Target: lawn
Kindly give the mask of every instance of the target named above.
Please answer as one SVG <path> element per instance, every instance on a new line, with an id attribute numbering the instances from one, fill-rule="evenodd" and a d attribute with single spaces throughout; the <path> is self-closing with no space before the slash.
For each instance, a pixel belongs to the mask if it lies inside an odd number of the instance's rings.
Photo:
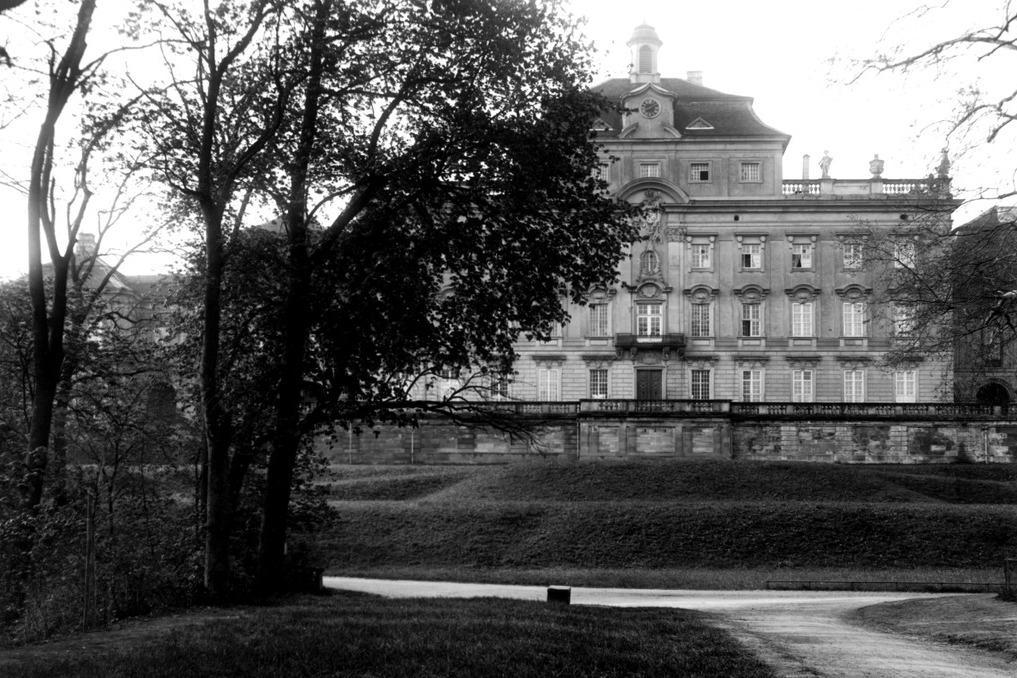
<path id="1" fill-rule="evenodd" d="M 461 676 L 465 677 L 508 676 L 515 678 L 555 676 L 638 676 L 769 677 L 775 674 L 722 631 L 708 625 L 703 614 L 671 609 L 632 609 L 566 606 L 490 599 L 460 600 L 390 600 L 352 594 L 304 598 L 277 607 L 241 608 L 201 618 L 190 624 L 185 616 L 153 633 L 142 623 L 118 634 L 87 634 L 53 643 L 0 654 L 0 675 L 10 678 L 145 676 L 149 678 L 203 677 L 358 676 Z"/>
<path id="2" fill-rule="evenodd" d="M 675 462 L 589 462 L 575 465 L 525 464 L 497 467 L 410 467 L 398 474 L 395 467 L 343 467 L 330 495 L 336 519 L 313 538 L 328 573 L 430 578 L 458 572 L 472 580 L 535 583 L 559 582 L 583 585 L 676 586 L 704 588 L 757 588 L 770 579 L 799 578 L 950 581 L 998 581 L 1003 556 L 1017 541 L 1017 465 L 864 466 L 725 461 Z"/>

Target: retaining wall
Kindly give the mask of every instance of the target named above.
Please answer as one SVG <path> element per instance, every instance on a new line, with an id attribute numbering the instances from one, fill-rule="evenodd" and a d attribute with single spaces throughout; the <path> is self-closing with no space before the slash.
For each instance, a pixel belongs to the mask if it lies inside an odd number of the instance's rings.
<path id="1" fill-rule="evenodd" d="M 1017 462 L 1017 417 L 998 409 L 950 405 L 873 406 L 777 404 L 758 406 L 720 401 L 623 401 L 583 401 L 570 408 L 561 403 L 542 415 L 532 402 L 518 419 L 531 434 L 527 437 L 513 436 L 489 427 L 461 425 L 434 416 L 421 419 L 417 427 L 383 427 L 354 434 L 344 431 L 318 439 L 318 446 L 334 463 L 364 463 L 493 464 L 542 459 L 572 462 L 588 459 L 677 459 L 700 458 L 866 463 Z"/>

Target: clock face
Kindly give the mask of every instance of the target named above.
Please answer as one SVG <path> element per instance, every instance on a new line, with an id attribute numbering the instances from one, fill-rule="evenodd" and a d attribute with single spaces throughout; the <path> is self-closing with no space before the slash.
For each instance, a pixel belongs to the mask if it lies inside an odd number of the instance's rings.
<path id="1" fill-rule="evenodd" d="M 640 106 L 640 111 L 645 118 L 655 118 L 660 112 L 660 104 L 656 101 L 652 99 L 645 99 Z"/>

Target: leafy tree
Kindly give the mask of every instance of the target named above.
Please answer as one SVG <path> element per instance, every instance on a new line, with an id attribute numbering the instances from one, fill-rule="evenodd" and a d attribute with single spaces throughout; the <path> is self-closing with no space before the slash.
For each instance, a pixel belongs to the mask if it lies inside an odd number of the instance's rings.
<path id="1" fill-rule="evenodd" d="M 223 216 L 238 217 L 255 206 L 277 215 L 285 255 L 273 275 L 273 311 L 254 368 L 263 374 L 274 400 L 257 411 L 270 425 L 261 548 L 261 585 L 267 589 L 279 584 L 290 486 L 298 447 L 318 425 L 397 414 L 392 402 L 406 406 L 410 393 L 392 375 L 439 369 L 510 368 L 513 341 L 522 333 L 544 336 L 563 318 L 562 295 L 581 300 L 590 286 L 611 277 L 622 249 L 635 236 L 624 214 L 592 176 L 598 158 L 589 138 L 589 121 L 603 103 L 585 92 L 587 61 L 574 31 L 554 2 L 470 0 L 425 3 L 390 0 L 366 3 L 313 0 L 278 8 L 266 2 L 209 9 L 199 25 L 168 5 L 159 6 L 194 49 L 196 80 L 181 83 L 146 116 L 151 137 L 168 141 L 158 148 L 158 167 L 165 180 L 200 209 L 205 237 L 202 389 L 209 444 L 209 588 L 222 592 L 227 532 L 213 524 L 214 503 L 228 513 L 230 467 L 245 459 L 236 438 L 250 400 L 228 401 L 221 342 L 229 313 L 248 314 L 250 307 L 226 308 L 225 276 L 230 256 Z"/>
<path id="2" fill-rule="evenodd" d="M 514 356 L 512 345 L 522 331 L 544 333 L 563 319 L 562 294 L 581 300 L 588 289 L 612 275 L 623 246 L 634 237 L 622 212 L 592 176 L 598 158 L 589 139 L 589 124 L 600 102 L 582 90 L 586 83 L 581 47 L 550 2 L 377 3 L 357 11 L 350 5 L 337 12 L 343 19 L 328 25 L 337 3 L 313 2 L 308 73 L 298 128 L 272 148 L 287 171 L 285 298 L 281 311 L 283 338 L 274 435 L 268 465 L 260 555 L 262 586 L 280 581 L 292 470 L 303 433 L 316 423 L 348 422 L 352 412 L 378 400 L 379 375 L 418 370 L 423 366 L 465 369 L 491 364 L 508 371 Z M 343 209 L 311 239 L 306 218 L 327 206 L 315 197 L 343 195 Z M 318 394 L 314 408 L 302 408 L 301 392 L 309 386 Z M 331 301 L 311 306 L 311 288 L 326 290 Z"/>

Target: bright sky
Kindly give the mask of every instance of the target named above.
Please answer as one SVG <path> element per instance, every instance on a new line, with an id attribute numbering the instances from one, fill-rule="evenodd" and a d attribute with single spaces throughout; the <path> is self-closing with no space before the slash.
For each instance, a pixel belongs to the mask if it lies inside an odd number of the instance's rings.
<path id="1" fill-rule="evenodd" d="M 764 122 L 793 136 L 784 161 L 784 178 L 801 178 L 802 154 L 811 154 L 811 177 L 819 176 L 817 162 L 826 149 L 833 158 L 831 173 L 835 178 L 867 178 L 868 162 L 876 152 L 885 162 L 885 178 L 914 178 L 928 175 L 939 161 L 939 150 L 945 145 L 942 122 L 948 118 L 960 88 L 977 84 L 989 89 L 1011 85 L 1017 64 L 996 59 L 991 68 L 969 62 L 905 77 L 890 75 L 868 77 L 854 84 L 846 83 L 856 71 L 849 60 L 864 58 L 901 42 L 912 50 L 966 29 L 999 24 L 1001 0 L 958 0 L 925 16 L 909 16 L 919 0 L 852 0 L 848 2 L 823 2 L 816 0 L 714 0 L 710 2 L 677 2 L 673 0 L 564 0 L 575 14 L 587 17 L 586 31 L 600 52 L 600 79 L 625 76 L 630 57 L 626 43 L 634 27 L 644 21 L 655 27 L 664 44 L 660 52 L 659 67 L 664 76 L 683 77 L 690 70 L 703 71 L 704 85 L 730 93 L 753 96 L 757 113 Z M 1013 143 L 998 143 L 988 152 L 982 146 L 964 154 L 961 141 L 950 143 L 955 188 L 970 198 L 978 188 L 1013 189 L 1014 163 L 1004 156 Z M 18 195 L 0 185 L 0 211 L 6 228 L 4 245 L 0 250 L 0 277 L 10 277 L 25 268 L 24 203 Z M 0 130 L 0 164 L 9 172 L 19 171 L 11 152 L 35 133 L 20 127 L 14 140 L 11 130 Z M 981 202 L 962 208 L 954 218 L 961 223 L 989 206 Z M 143 274 L 159 264 L 140 259 L 127 264 L 126 271 Z M 0 18 L 0 45 L 16 29 Z M 121 231 L 126 242 L 143 216 Z"/>

